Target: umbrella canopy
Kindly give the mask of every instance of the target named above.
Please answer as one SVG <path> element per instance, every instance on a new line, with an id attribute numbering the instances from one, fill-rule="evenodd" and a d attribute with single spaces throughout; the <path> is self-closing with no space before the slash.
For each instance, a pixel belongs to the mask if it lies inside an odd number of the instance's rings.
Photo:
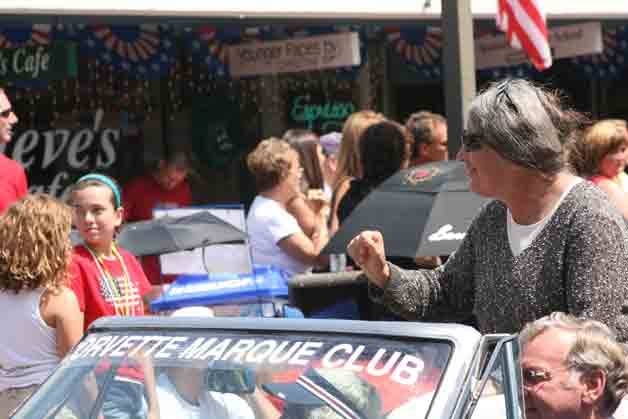
<path id="1" fill-rule="evenodd" d="M 137 256 L 152 255 L 157 255 L 193 249 L 218 244 L 244 243 L 247 238 L 247 234 L 229 223 L 215 216 L 208 211 L 201 211 L 182 217 L 171 217 L 167 216 L 145 221 L 124 224 L 117 238 L 117 243 L 125 249 Z M 75 232 L 72 238 L 74 244 L 80 243 L 80 239 Z"/>
<path id="2" fill-rule="evenodd" d="M 461 161 L 443 161 L 430 163 L 402 170 L 384 182 L 373 191 L 360 203 L 343 223 L 322 252 L 323 254 L 344 253 L 350 240 L 364 230 L 379 230 L 384 236 L 387 256 L 404 257 L 447 255 L 455 251 L 461 242 L 469 225 L 479 210 L 489 200 L 469 191 L 468 179 Z"/>

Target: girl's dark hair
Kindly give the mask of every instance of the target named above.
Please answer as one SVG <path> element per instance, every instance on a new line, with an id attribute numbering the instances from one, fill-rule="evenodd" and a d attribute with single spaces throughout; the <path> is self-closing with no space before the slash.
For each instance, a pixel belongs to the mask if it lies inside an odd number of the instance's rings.
<path id="1" fill-rule="evenodd" d="M 307 182 L 306 189 L 322 189 L 324 185 L 323 175 L 317 151 L 320 146 L 317 135 L 311 131 L 303 129 L 290 129 L 284 134 L 283 139 L 289 143 L 298 153 L 301 166 L 304 170 L 304 180 Z"/>
<path id="2" fill-rule="evenodd" d="M 408 159 L 409 149 L 406 142 L 406 137 L 402 128 L 399 124 L 391 121 L 382 121 L 369 126 L 364 132 L 359 140 L 360 158 L 363 170 L 363 179 L 370 182 L 379 183 L 391 176 L 404 167 Z"/>
<path id="3" fill-rule="evenodd" d="M 71 197 L 75 192 L 94 186 L 103 186 L 110 190 L 111 194 L 111 202 L 115 210 L 122 206 L 121 199 L 121 190 L 119 185 L 112 177 L 97 173 L 91 173 L 78 179 L 78 180 L 75 184 L 71 186 L 69 196 Z"/>

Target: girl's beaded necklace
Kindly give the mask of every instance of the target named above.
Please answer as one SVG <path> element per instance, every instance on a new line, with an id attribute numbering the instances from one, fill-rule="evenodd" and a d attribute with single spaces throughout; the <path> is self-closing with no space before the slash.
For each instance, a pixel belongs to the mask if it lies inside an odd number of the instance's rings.
<path id="1" fill-rule="evenodd" d="M 101 276 L 106 281 L 107 285 L 112 291 L 114 298 L 112 304 L 115 310 L 116 315 L 122 315 L 129 316 L 131 313 L 131 308 L 130 304 L 131 300 L 131 283 L 129 274 L 125 263 L 114 242 L 111 249 L 113 254 L 122 267 L 125 285 L 124 289 L 119 286 L 119 282 L 115 280 L 103 260 L 102 256 L 98 256 L 89 246 L 85 246 L 93 258 Z M 124 298 L 123 308 L 120 308 L 116 301 L 120 302 Z"/>

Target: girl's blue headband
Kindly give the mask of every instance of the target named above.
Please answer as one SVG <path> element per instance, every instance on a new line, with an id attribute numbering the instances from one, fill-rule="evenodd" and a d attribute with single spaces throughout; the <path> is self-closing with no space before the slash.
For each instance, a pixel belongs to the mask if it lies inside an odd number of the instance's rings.
<path id="1" fill-rule="evenodd" d="M 113 181 L 109 177 L 99 174 L 92 173 L 83 176 L 77 180 L 77 184 L 81 182 L 86 181 L 92 180 L 100 182 L 110 188 L 114 195 L 116 205 L 116 209 L 121 207 L 121 197 L 119 189 Z"/>

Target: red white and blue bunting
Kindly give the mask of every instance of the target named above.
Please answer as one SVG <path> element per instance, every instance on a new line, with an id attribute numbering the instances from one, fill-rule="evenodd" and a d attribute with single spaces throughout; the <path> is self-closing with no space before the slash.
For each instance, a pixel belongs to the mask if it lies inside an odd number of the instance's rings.
<path id="1" fill-rule="evenodd" d="M 48 24 L 35 24 L 31 26 L 17 25 L 8 25 L 0 27 L 0 49 L 5 48 L 17 48 L 27 46 L 48 45 L 51 43 L 52 33 L 52 26 Z"/>
<path id="2" fill-rule="evenodd" d="M 0 49 L 26 46 L 49 45 L 56 41 L 72 41 L 78 44 L 82 53 L 87 55 L 98 65 L 104 65 L 116 71 L 123 71 L 127 77 L 143 80 L 162 78 L 169 72 L 177 58 L 173 29 L 165 25 L 150 24 L 136 25 L 79 25 L 55 26 L 47 24 L 27 25 L 0 25 Z M 264 26 L 243 28 L 236 25 L 226 25 L 218 27 L 203 27 L 187 30 L 182 34 L 190 62 L 200 65 L 207 78 L 230 79 L 226 49 L 227 45 L 250 41 L 267 41 L 351 31 L 358 31 L 360 35 L 361 54 L 363 63 L 368 59 L 365 46 L 366 27 L 359 25 L 283 26 Z M 442 76 L 442 55 L 443 35 L 439 27 L 385 28 L 383 33 L 392 50 L 412 71 L 418 80 L 440 80 Z M 613 79 L 625 75 L 628 70 L 628 24 L 603 29 L 604 50 L 602 54 L 570 58 L 575 70 L 587 78 Z M 536 78 L 540 76 L 530 64 L 523 64 L 516 66 L 506 66 L 478 71 L 479 78 L 497 79 L 507 76 Z M 335 70 L 340 79 L 356 79 L 358 72 L 357 66 Z M 379 28 L 368 36 L 378 35 L 382 33 Z"/>
<path id="3" fill-rule="evenodd" d="M 97 65 L 107 65 L 116 70 L 124 71 L 130 77 L 142 80 L 159 78 L 168 73 L 175 60 L 175 51 L 172 31 L 169 27 L 155 24 L 144 24 L 128 26 L 94 25 L 80 27 L 77 36 L 81 43 L 82 50 L 95 60 Z"/>
<path id="4" fill-rule="evenodd" d="M 441 78 L 442 53 L 443 37 L 441 27 L 429 26 L 431 27 L 409 28 L 393 28 L 385 29 L 387 42 L 393 46 L 393 49 L 412 70 L 416 73 L 418 78 L 424 80 L 437 80 Z"/>
<path id="5" fill-rule="evenodd" d="M 602 33 L 603 41 L 603 53 L 573 58 L 572 61 L 578 69 L 580 71 L 590 78 L 610 79 L 614 79 L 626 73 L 628 65 L 628 25 L 624 25 L 609 29 L 603 29 Z"/>

